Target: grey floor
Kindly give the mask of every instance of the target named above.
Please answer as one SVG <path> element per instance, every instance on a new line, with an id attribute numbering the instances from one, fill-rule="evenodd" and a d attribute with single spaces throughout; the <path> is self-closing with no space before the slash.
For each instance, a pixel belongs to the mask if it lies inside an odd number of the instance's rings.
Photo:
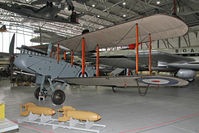
<path id="1" fill-rule="evenodd" d="M 111 88 L 107 87 L 96 87 L 70 86 L 70 88 L 66 88 L 65 91 L 67 98 L 64 105 L 69 105 L 74 107 L 80 110 L 85 110 L 95 112 L 101 115 L 102 119 L 97 123 L 104 124 L 107 126 L 104 130 L 104 133 L 199 133 L 199 79 L 187 86 L 188 87 L 178 88 L 171 87 L 161 88 L 155 88 L 157 87 L 150 88 L 149 93 L 145 96 L 139 96 L 136 88 L 121 89 L 117 89 L 116 93 L 112 92 Z M 4 101 L 6 105 L 6 116 L 8 119 L 16 121 L 20 117 L 19 114 L 20 110 L 19 105 L 28 102 L 33 102 L 38 105 L 44 106 L 48 106 L 54 108 L 59 108 L 60 106 L 56 107 L 52 105 L 50 98 L 47 98 L 47 101 L 40 102 L 35 99 L 33 95 L 35 87 L 9 87 L 11 86 L 8 80 L 0 80 L 0 101 Z M 78 131 L 58 128 L 59 129 L 52 130 L 52 128 L 48 126 L 44 126 L 35 124 L 25 123 L 25 125 L 19 125 L 19 133 L 41 133 L 46 132 L 53 133 L 86 133 Z"/>

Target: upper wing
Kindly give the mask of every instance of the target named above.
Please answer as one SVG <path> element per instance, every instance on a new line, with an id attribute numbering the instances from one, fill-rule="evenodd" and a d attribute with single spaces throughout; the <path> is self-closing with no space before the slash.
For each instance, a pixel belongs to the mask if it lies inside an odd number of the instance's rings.
<path id="1" fill-rule="evenodd" d="M 100 48 L 119 46 L 122 46 L 135 43 L 136 39 L 136 31 L 135 27 L 136 23 L 138 23 L 139 29 L 139 42 L 147 42 L 149 33 L 151 33 L 151 36 L 152 40 L 157 40 L 174 37 L 181 36 L 185 34 L 188 30 L 188 27 L 184 22 L 177 18 L 171 16 L 165 15 L 155 15 L 151 16 L 132 21 L 114 26 L 85 34 L 67 39 L 59 42 L 62 45 L 74 51 L 81 51 L 81 39 L 84 37 L 86 41 L 86 51 L 91 51 L 96 49 L 97 44 L 99 44 Z"/>

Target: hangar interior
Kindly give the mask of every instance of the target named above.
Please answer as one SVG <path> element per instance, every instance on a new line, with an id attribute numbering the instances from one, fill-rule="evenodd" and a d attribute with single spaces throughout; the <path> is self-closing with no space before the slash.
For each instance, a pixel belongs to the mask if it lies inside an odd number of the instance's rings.
<path id="1" fill-rule="evenodd" d="M 199 133 L 198 123 L 199 121 L 199 101 L 198 75 L 199 47 L 198 43 L 199 21 L 199 0 L 85 0 L 0 0 L 0 75 L 0 132 L 7 132 L 7 131 L 23 133 L 47 132 L 52 133 L 64 132 L 77 133 L 95 132 L 100 133 L 189 133 Z M 121 46 L 115 46 L 97 49 L 88 52 L 76 51 L 70 48 L 70 44 L 62 46 L 62 42 L 72 39 L 79 36 L 84 36 L 83 32 L 88 36 L 112 27 L 139 20 L 159 14 L 173 18 L 185 23 L 188 28 L 187 32 L 180 36 L 155 40 L 144 42 L 134 42 Z M 99 130 L 87 126 L 74 129 L 74 125 L 67 127 L 64 122 L 56 123 L 53 127 L 51 121 L 47 124 L 39 124 L 34 120 L 31 122 L 21 121 L 26 119 L 20 115 L 22 111 L 32 110 L 34 115 L 34 109 L 25 104 L 31 102 L 38 106 L 36 113 L 42 107 L 52 108 L 56 111 L 64 106 L 71 106 L 77 110 L 66 111 L 66 117 L 70 112 L 74 111 L 69 119 L 72 124 L 76 123 L 93 124 L 99 124 L 103 128 Z M 77 79 L 66 80 L 57 76 L 54 80 L 50 80 L 49 75 L 46 77 L 37 72 L 44 68 L 46 73 L 53 73 L 51 77 L 59 70 L 62 60 L 66 60 L 64 63 L 68 62 L 66 74 L 78 76 Z M 19 67 L 19 57 L 23 57 L 22 64 L 28 60 L 33 64 L 25 69 Z M 139 45 L 139 63 L 143 63 L 142 67 L 137 67 L 137 58 L 136 45 Z M 97 115 L 96 122 L 91 122 L 86 115 Z M 47 60 L 53 64 L 45 68 L 47 63 L 42 63 L 36 59 Z M 94 76 L 93 80 L 88 81 L 84 81 L 82 77 L 86 75 L 91 80 L 90 73 Z M 155 78 L 144 78 L 145 75 L 156 76 Z M 57 113 L 51 117 L 57 120 L 59 115 Z M 109 34 L 108 38 L 115 40 L 113 34 Z M 63 100 L 62 104 L 56 105 L 59 99 Z M 62 90 L 59 94 L 55 95 L 56 90 Z M 79 43 L 83 50 L 83 40 Z M 150 59 L 150 46 L 152 51 L 151 62 Z M 33 60 L 29 60 L 29 57 L 38 57 Z M 87 39 L 84 47 L 88 48 Z M 102 59 L 97 60 L 98 53 Z M 84 115 L 77 114 L 78 118 L 75 118 L 76 112 Z M 23 103 L 25 109 L 20 110 Z M 150 22 L 145 28 L 150 28 Z M 76 121 L 70 120 L 70 118 L 78 119 Z M 83 68 L 86 69 L 87 73 L 83 72 Z M 85 56 L 93 58 L 87 58 L 85 63 Z M 120 37 L 125 39 L 125 34 Z M 34 71 L 31 67 L 35 64 Z M 75 22 L 71 19 L 75 16 Z M 123 86 L 117 86 L 120 82 Z M 89 86 L 87 84 L 98 84 Z M 132 83 L 134 86 L 127 86 Z M 167 25 L 172 27 L 172 23 Z M 115 81 L 117 85 L 112 85 Z M 13 41 L 13 50 L 11 47 Z M 167 30 L 162 33 L 166 34 Z"/>

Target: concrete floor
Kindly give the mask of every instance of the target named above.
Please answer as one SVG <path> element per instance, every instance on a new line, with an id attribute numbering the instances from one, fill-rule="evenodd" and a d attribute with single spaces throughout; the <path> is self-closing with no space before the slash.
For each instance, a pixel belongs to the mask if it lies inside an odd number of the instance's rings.
<path id="1" fill-rule="evenodd" d="M 116 93 L 112 92 L 111 88 L 107 87 L 89 87 L 71 86 L 70 88 L 66 88 L 65 91 L 67 97 L 64 105 L 69 105 L 74 107 L 80 110 L 86 110 L 98 113 L 102 116 L 102 119 L 96 123 L 104 124 L 107 126 L 104 130 L 104 133 L 173 133 L 199 133 L 199 89 L 198 85 L 199 79 L 198 79 L 187 87 L 179 88 L 168 87 L 164 88 L 150 88 L 149 93 L 145 96 L 139 96 L 136 88 L 121 89 L 117 89 Z M 18 118 L 20 118 L 19 114 L 20 110 L 19 105 L 28 102 L 33 102 L 38 105 L 48 106 L 54 108 L 58 108 L 61 106 L 53 106 L 49 97 L 46 101 L 39 102 L 35 99 L 33 95 L 35 87 L 10 87 L 10 84 L 8 80 L 0 80 L 0 101 L 4 101 L 6 104 L 6 117 L 11 120 L 17 121 Z M 27 125 L 19 125 L 19 133 L 40 133 L 47 132 L 62 133 L 66 132 L 71 133 L 86 133 L 78 131 L 58 128 L 54 130 L 48 126 L 44 126 L 35 124 L 25 123 Z"/>

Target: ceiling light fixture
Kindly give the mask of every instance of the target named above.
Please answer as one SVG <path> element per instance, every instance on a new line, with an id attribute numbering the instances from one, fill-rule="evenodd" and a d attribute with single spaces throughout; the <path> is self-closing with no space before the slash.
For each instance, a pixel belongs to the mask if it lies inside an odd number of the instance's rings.
<path id="1" fill-rule="evenodd" d="M 101 15 L 97 15 L 98 19 L 100 16 Z"/>
<path id="2" fill-rule="evenodd" d="M 123 17 L 126 17 L 126 14 L 123 14 Z"/>
<path id="3" fill-rule="evenodd" d="M 95 4 L 92 4 L 93 9 L 95 6 Z"/>
<path id="4" fill-rule="evenodd" d="M 126 4 L 126 2 L 124 2 L 121 4 L 125 6 Z"/>
<path id="5" fill-rule="evenodd" d="M 159 0 L 156 2 L 159 6 L 160 2 L 160 1 Z"/>

